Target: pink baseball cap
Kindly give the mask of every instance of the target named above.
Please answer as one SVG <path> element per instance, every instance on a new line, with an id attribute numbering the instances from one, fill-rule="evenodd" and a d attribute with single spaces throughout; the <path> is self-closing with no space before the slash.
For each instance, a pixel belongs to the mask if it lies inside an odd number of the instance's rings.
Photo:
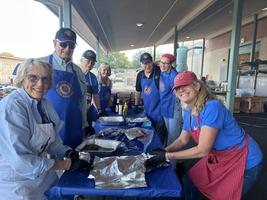
<path id="1" fill-rule="evenodd" d="M 162 57 L 165 57 L 169 59 L 170 63 L 173 63 L 176 59 L 174 55 L 166 53 L 167 54 L 163 54 Z"/>
<path id="2" fill-rule="evenodd" d="M 194 72 L 188 71 L 184 71 L 179 73 L 178 73 L 175 78 L 174 81 L 174 85 L 172 90 L 173 90 L 178 87 L 187 85 L 191 84 L 194 80 L 197 80 L 197 77 Z"/>

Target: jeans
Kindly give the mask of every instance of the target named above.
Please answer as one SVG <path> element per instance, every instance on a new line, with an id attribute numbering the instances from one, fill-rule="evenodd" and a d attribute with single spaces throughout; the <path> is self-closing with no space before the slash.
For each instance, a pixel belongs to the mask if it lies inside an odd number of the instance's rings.
<path id="1" fill-rule="evenodd" d="M 262 164 L 260 164 L 250 169 L 245 170 L 244 175 L 243 181 L 242 196 L 248 192 L 252 187 L 255 183 L 259 176 L 262 168 Z M 193 184 L 189 177 L 186 174 L 183 178 L 183 182 L 184 196 L 185 200 L 197 200 L 200 192 L 198 190 Z"/>

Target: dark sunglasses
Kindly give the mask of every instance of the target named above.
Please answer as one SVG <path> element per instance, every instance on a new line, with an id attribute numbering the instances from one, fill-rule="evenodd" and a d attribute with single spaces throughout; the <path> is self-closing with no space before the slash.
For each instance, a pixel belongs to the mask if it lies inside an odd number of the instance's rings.
<path id="1" fill-rule="evenodd" d="M 49 77 L 45 76 L 42 77 L 37 75 L 32 74 L 28 74 L 27 77 L 28 81 L 29 81 L 34 84 L 36 83 L 41 79 L 44 84 L 49 84 L 50 80 Z"/>
<path id="2" fill-rule="evenodd" d="M 58 41 L 60 46 L 60 47 L 65 48 L 67 48 L 68 45 L 70 49 L 75 49 L 76 45 L 75 43 L 71 42 L 62 42 Z"/>

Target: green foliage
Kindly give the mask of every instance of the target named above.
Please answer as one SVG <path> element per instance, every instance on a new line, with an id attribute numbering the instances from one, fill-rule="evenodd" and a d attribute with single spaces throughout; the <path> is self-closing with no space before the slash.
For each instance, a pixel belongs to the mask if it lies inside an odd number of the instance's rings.
<path id="1" fill-rule="evenodd" d="M 0 52 L 0 56 L 13 57 L 15 56 L 11 53 L 7 52 L 2 52 L 1 54 Z"/>
<path id="2" fill-rule="evenodd" d="M 154 53 L 153 50 L 153 48 L 143 48 L 145 49 L 141 49 L 138 51 L 133 55 L 132 68 L 136 69 L 140 68 L 140 58 L 141 54 L 145 53 L 146 52 L 150 54 L 151 54 L 152 58 Z M 156 59 L 154 60 L 158 60 L 160 59 L 160 55 L 157 51 L 156 55 Z"/>
<path id="3" fill-rule="evenodd" d="M 131 63 L 128 59 L 124 53 L 118 52 L 112 52 L 106 55 L 102 53 L 101 52 L 100 59 L 100 63 L 106 62 L 106 63 L 110 64 L 113 69 L 118 69 L 123 68 L 123 69 L 127 68 L 131 68 Z"/>

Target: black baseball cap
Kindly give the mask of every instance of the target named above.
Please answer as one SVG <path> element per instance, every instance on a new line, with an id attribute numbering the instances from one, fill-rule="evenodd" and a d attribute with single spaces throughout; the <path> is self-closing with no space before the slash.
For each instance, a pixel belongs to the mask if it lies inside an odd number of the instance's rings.
<path id="1" fill-rule="evenodd" d="M 148 53 L 143 53 L 140 57 L 140 61 L 142 64 L 146 64 L 154 62 L 152 60 L 152 56 Z"/>
<path id="2" fill-rule="evenodd" d="M 86 50 L 82 55 L 82 57 L 88 60 L 92 60 L 92 61 L 96 62 L 96 55 L 94 51 L 90 50 Z"/>
<path id="3" fill-rule="evenodd" d="M 76 33 L 69 28 L 61 28 L 56 32 L 55 39 L 56 39 L 60 41 L 61 42 L 72 42 L 76 44 L 76 37 L 77 39 Z"/>

